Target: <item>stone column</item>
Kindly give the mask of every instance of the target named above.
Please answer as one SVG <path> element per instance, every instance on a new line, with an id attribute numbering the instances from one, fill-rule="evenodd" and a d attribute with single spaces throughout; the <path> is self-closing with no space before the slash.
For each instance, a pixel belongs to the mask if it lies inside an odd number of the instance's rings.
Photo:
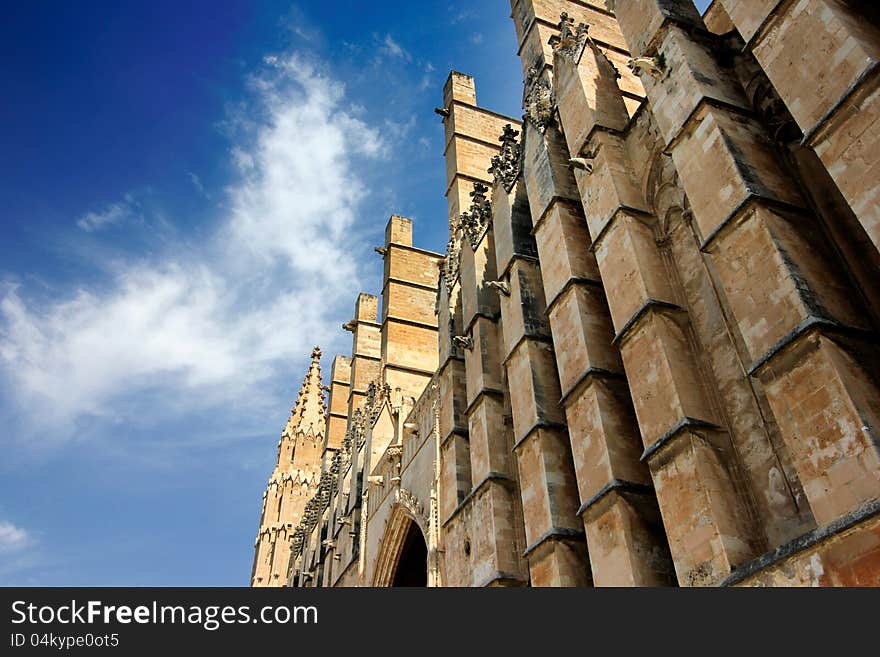
<path id="1" fill-rule="evenodd" d="M 562 48 L 575 50 L 580 67 L 566 66 L 557 57 L 559 108 L 570 150 L 580 156 L 572 161 L 615 333 L 612 342 L 620 348 L 645 452 L 639 458 L 649 465 L 679 583 L 689 585 L 718 583 L 737 566 L 756 556 L 757 548 L 749 505 L 735 483 L 730 441 L 706 392 L 687 311 L 681 304 L 654 238 L 655 220 L 631 174 L 637 167 L 628 161 L 621 130 L 629 124 L 623 97 L 613 88 L 614 70 L 596 45 L 569 25 Z M 557 172 L 562 167 L 557 156 Z"/>
<path id="2" fill-rule="evenodd" d="M 754 55 L 803 132 L 803 144 L 815 150 L 875 246 L 880 249 L 880 129 L 880 32 L 876 11 L 866 4 L 841 0 L 788 0 L 783 2 L 719 0 L 746 43 L 746 50 Z"/>
<path id="3" fill-rule="evenodd" d="M 672 157 L 691 203 L 695 225 L 730 312 L 749 375 L 762 385 L 817 523 L 827 524 L 847 514 L 857 514 L 864 504 L 880 496 L 880 392 L 870 371 L 877 368 L 875 331 L 840 264 L 783 167 L 764 129 L 753 117 L 734 75 L 717 61 L 713 51 L 714 37 L 706 32 L 692 4 L 684 0 L 616 2 L 619 23 L 639 66 L 660 134 Z"/>
<path id="4" fill-rule="evenodd" d="M 337 355 L 333 361 L 331 372 L 331 381 L 328 396 L 328 405 L 327 428 L 324 447 L 325 450 L 338 450 L 345 436 L 348 419 L 348 407 L 351 372 L 351 359 L 345 356 Z"/>
<path id="5" fill-rule="evenodd" d="M 414 247 L 412 239 L 412 220 L 393 214 L 386 225 L 385 244 L 379 249 L 383 258 L 382 331 L 382 379 L 392 390 L 409 397 L 419 397 L 437 368 L 437 316 L 435 312 L 440 255 Z"/>
<path id="6" fill-rule="evenodd" d="M 590 239 L 570 161 L 569 149 L 558 127 L 549 120 L 541 133 L 532 123 L 526 125 L 528 137 L 523 139 L 523 179 L 526 186 L 536 242 L 543 266 L 542 274 L 561 387 L 580 494 L 580 514 L 584 523 L 595 585 L 616 586 L 661 585 L 674 582 L 674 572 L 648 467 L 639 461 L 641 453 L 639 432 L 618 348 L 611 345 L 614 333 L 597 263 L 590 249 Z M 610 63 L 593 41 L 588 48 L 585 26 L 576 35 L 568 20 L 563 20 L 562 42 L 556 37 L 554 67 L 557 101 L 565 107 L 566 129 L 576 142 L 596 125 L 621 130 L 630 121 Z M 595 96 L 610 95 L 616 102 L 597 117 Z M 592 99 L 583 98 L 585 92 L 592 94 Z M 568 65 L 577 59 L 581 66 Z"/>
<path id="7" fill-rule="evenodd" d="M 500 298 L 502 321 L 502 361 L 506 370 L 513 424 L 514 447 L 519 475 L 526 541 L 525 555 L 528 559 L 532 586 L 583 586 L 591 584 L 589 562 L 581 523 L 577 516 L 579 501 L 569 438 L 565 420 L 550 330 L 546 317 L 546 306 L 537 249 L 531 232 L 531 221 L 525 190 L 519 182 L 508 193 L 496 185 L 492 206 L 498 280 L 506 287 Z"/>
<path id="8" fill-rule="evenodd" d="M 525 546 L 521 537 L 520 509 L 511 453 L 513 439 L 509 424 L 506 420 L 504 383 L 499 350 L 499 328 L 500 308 L 497 290 L 492 287 L 497 278 L 495 266 L 494 240 L 492 230 L 485 225 L 489 216 L 476 217 L 486 209 L 485 186 L 477 185 L 475 195 L 483 201 L 473 205 L 469 217 L 474 224 L 462 244 L 460 280 L 462 292 L 464 351 L 466 371 L 467 405 L 466 411 L 469 433 L 472 487 L 467 499 L 471 507 L 470 521 L 474 531 L 469 561 L 473 575 L 472 583 L 477 586 L 523 585 L 529 580 L 521 554 Z"/>
<path id="9" fill-rule="evenodd" d="M 352 350 L 348 406 L 348 417 L 351 418 L 355 410 L 362 407 L 369 383 L 378 380 L 381 374 L 381 326 L 378 322 L 378 297 L 364 293 L 360 293 L 356 302 L 354 318 L 343 325 L 343 329 L 352 332 Z"/>
<path id="10" fill-rule="evenodd" d="M 472 483 L 468 422 L 465 413 L 467 405 L 464 347 L 454 339 L 463 335 L 462 306 L 462 290 L 459 274 L 462 234 L 459 220 L 462 213 L 471 203 L 470 194 L 474 183 L 490 183 L 491 177 L 487 171 L 490 159 L 500 150 L 495 137 L 508 118 L 478 107 L 473 77 L 453 71 L 446 82 L 443 93 L 443 107 L 436 110 L 443 118 L 445 139 L 446 189 L 450 238 L 442 268 L 438 297 L 439 365 L 437 380 L 440 412 L 440 469 L 438 511 L 445 550 L 443 557 L 448 586 L 462 586 L 474 583 L 465 546 L 473 533 L 469 513 L 461 504 L 471 491 Z"/>

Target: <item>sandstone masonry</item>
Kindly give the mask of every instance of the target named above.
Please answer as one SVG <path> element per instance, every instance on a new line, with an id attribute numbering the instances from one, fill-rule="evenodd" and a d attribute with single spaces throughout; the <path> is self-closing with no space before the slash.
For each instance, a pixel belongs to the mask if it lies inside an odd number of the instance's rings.
<path id="1" fill-rule="evenodd" d="M 523 71 L 523 118 L 518 120 L 478 107 L 474 79 L 453 70 L 443 90 L 449 241 L 444 255 L 414 248 L 411 220 L 392 215 L 385 232 L 382 298 L 361 293 L 346 329 L 352 333 L 352 353 L 335 358 L 325 406 L 317 351 L 279 446 L 279 459 L 265 495 L 252 579 L 253 586 L 563 586 L 880 585 L 880 287 L 880 70 L 880 13 L 856 0 L 715 0 L 702 17 L 689 0 L 511 0 Z"/>

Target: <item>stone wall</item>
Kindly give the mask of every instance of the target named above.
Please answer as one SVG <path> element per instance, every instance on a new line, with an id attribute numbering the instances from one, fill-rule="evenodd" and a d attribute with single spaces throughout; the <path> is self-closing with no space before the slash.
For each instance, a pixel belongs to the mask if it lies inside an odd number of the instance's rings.
<path id="1" fill-rule="evenodd" d="M 880 42 L 876 15 L 844 0 L 714 1 L 703 20 L 689 0 L 511 0 L 524 77 L 522 122 L 479 107 L 474 79 L 453 70 L 443 91 L 449 241 L 444 255 L 413 248 L 411 222 L 394 215 L 385 234 L 382 300 L 362 294 L 352 321 L 353 353 L 334 362 L 322 473 L 310 518 L 296 529 L 289 580 L 290 585 L 392 585 L 413 526 L 426 545 L 425 582 L 433 586 L 879 585 L 880 581 L 880 383 L 878 379 L 878 238 L 877 58 Z"/>

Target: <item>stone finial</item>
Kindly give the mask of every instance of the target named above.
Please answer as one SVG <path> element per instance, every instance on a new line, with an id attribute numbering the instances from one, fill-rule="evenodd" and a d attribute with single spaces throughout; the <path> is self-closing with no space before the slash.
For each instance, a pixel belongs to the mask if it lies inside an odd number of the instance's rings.
<path id="1" fill-rule="evenodd" d="M 491 220 L 492 214 L 491 202 L 487 197 L 488 188 L 484 183 L 476 181 L 473 185 L 473 190 L 470 194 L 472 202 L 469 212 L 462 213 L 460 220 L 460 226 L 472 247 L 476 248 L 477 243 Z"/>
<path id="2" fill-rule="evenodd" d="M 588 39 L 589 26 L 583 23 L 574 26 L 574 21 L 565 11 L 560 16 L 560 22 L 558 26 L 559 31 L 559 35 L 551 37 L 549 42 L 555 54 L 562 56 L 577 64 L 583 52 Z"/>
<path id="3" fill-rule="evenodd" d="M 500 154 L 492 157 L 488 172 L 494 175 L 496 184 L 500 183 L 506 192 L 510 193 L 518 178 L 521 171 L 521 145 L 517 142 L 518 131 L 514 130 L 511 124 L 506 124 L 499 139 L 502 145 Z"/>
<path id="4" fill-rule="evenodd" d="M 543 67 L 533 66 L 528 69 L 524 85 L 523 108 L 525 112 L 524 119 L 529 121 L 543 134 L 546 130 L 547 126 L 554 122 L 554 116 L 556 109 L 556 98 L 551 82 L 547 77 L 541 75 Z"/>
<path id="5" fill-rule="evenodd" d="M 316 439 L 324 435 L 324 426 L 326 407 L 323 391 L 323 385 L 319 363 L 322 353 L 319 347 L 315 346 L 311 353 L 311 362 L 283 434 L 291 437 L 301 434 L 310 434 Z"/>

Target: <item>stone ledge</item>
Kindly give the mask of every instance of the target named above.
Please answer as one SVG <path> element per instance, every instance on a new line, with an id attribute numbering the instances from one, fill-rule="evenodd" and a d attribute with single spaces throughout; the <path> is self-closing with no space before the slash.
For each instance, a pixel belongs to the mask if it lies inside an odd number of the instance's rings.
<path id="1" fill-rule="evenodd" d="M 525 558 L 546 542 L 551 541 L 577 540 L 581 541 L 585 541 L 585 531 L 562 527 L 553 527 L 542 535 L 525 549 L 521 556 Z"/>
<path id="2" fill-rule="evenodd" d="M 692 428 L 698 428 L 720 430 L 719 426 L 707 421 L 685 416 L 680 420 L 671 428 L 646 448 L 640 458 L 640 462 L 646 462 L 660 450 L 681 434 L 685 429 Z"/>
<path id="3" fill-rule="evenodd" d="M 581 516 L 612 491 L 627 492 L 643 495 L 653 495 L 654 491 L 653 486 L 614 478 L 600 489 L 597 493 L 581 505 L 576 514 Z"/>
<path id="4" fill-rule="evenodd" d="M 559 404 L 564 407 L 571 396 L 590 383 L 594 378 L 602 378 L 626 381 L 625 373 L 620 372 L 616 372 L 602 368 L 594 367 L 590 366 L 562 395 Z"/>
<path id="5" fill-rule="evenodd" d="M 838 535 L 855 526 L 880 514 L 880 497 L 864 504 L 847 514 L 828 524 L 810 531 L 760 556 L 736 570 L 719 583 L 719 586 L 732 586 L 773 565 L 806 550 L 828 538 Z"/>
<path id="6" fill-rule="evenodd" d="M 677 312 L 686 313 L 685 309 L 674 303 L 648 298 L 641 306 L 615 335 L 610 343 L 615 346 L 619 345 L 629 332 L 639 321 L 644 316 L 650 311 L 660 311 L 665 310 Z"/>

